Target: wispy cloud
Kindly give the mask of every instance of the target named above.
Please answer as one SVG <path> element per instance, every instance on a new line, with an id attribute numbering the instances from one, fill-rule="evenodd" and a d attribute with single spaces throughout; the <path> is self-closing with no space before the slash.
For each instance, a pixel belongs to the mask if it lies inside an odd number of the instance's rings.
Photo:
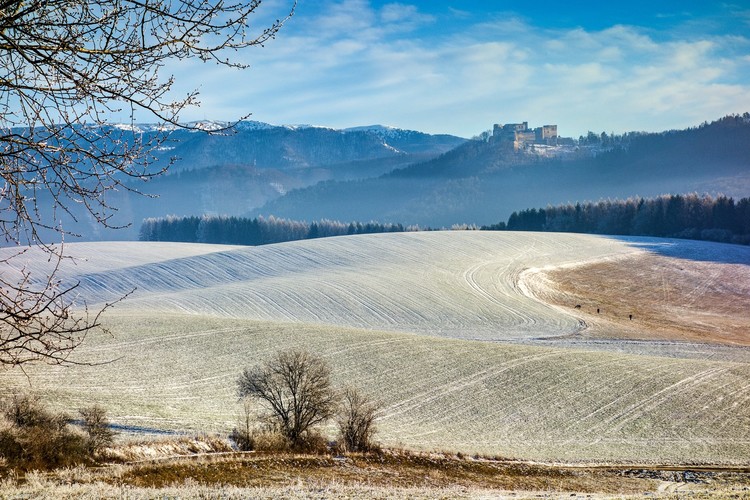
<path id="1" fill-rule="evenodd" d="M 324 7 L 312 9 L 301 3 L 296 17 L 267 48 L 248 52 L 249 72 L 233 73 L 205 65 L 176 70 L 188 75 L 188 86 L 202 83 L 204 102 L 199 115 L 227 119 L 253 110 L 256 118 L 276 123 L 311 123 L 339 127 L 375 123 L 469 136 L 491 127 L 492 123 L 527 120 L 535 124 L 558 123 L 564 135 L 579 135 L 589 129 L 621 132 L 636 129 L 657 130 L 691 125 L 729 113 L 750 110 L 750 40 L 740 35 L 684 35 L 679 38 L 656 36 L 648 29 L 619 25 L 596 31 L 581 29 L 543 29 L 511 15 L 475 24 L 460 32 L 440 29 L 438 19 L 407 3 L 393 3 L 377 8 L 365 0 L 323 2 Z"/>

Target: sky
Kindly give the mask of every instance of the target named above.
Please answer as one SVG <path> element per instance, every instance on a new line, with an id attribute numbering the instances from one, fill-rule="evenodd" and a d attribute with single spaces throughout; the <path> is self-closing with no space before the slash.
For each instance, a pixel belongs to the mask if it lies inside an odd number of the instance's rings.
<path id="1" fill-rule="evenodd" d="M 556 123 L 561 136 L 576 137 L 589 132 L 657 131 L 686 128 L 730 114 L 750 111 L 750 1 L 673 0 L 583 1 L 439 1 L 299 0 L 293 17 L 287 21 L 274 41 L 231 56 L 251 66 L 241 71 L 194 61 L 164 68 L 176 77 L 178 93 L 198 88 L 202 106 L 182 113 L 181 120 L 232 120 L 252 112 L 251 119 L 277 124 L 307 124 L 340 128 L 377 124 L 407 129 L 472 137 L 497 124 L 527 121 L 531 127 Z M 257 10 L 253 26 L 257 29 L 286 12 L 293 2 L 287 0 L 265 0 Z"/>

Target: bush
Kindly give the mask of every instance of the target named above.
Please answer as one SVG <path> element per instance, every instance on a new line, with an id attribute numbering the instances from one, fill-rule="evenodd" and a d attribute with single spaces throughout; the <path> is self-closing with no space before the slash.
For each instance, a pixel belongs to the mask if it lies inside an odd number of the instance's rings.
<path id="1" fill-rule="evenodd" d="M 86 437 L 67 426 L 68 419 L 65 415 L 52 413 L 43 407 L 38 398 L 23 396 L 15 396 L 3 404 L 3 415 L 6 421 L 6 426 L 0 433 L 0 454 L 10 466 L 26 469 L 50 469 L 87 462 L 89 457 Z"/>
<path id="2" fill-rule="evenodd" d="M 235 444 L 240 451 L 251 451 L 255 449 L 255 436 L 252 431 L 248 432 L 245 428 L 235 428 L 229 436 L 229 437 Z"/>
<path id="3" fill-rule="evenodd" d="M 80 409 L 79 413 L 83 421 L 83 427 L 87 435 L 87 447 L 89 455 L 94 456 L 113 443 L 114 437 L 114 433 L 111 429 L 106 415 L 106 411 L 101 406 L 96 405 L 92 407 Z"/>
<path id="4" fill-rule="evenodd" d="M 0 455 L 9 466 L 29 470 L 37 469 L 46 470 L 91 462 L 95 453 L 112 442 L 113 434 L 107 425 L 106 412 L 98 406 L 81 410 L 85 434 L 69 425 L 70 419 L 63 414 L 54 413 L 46 409 L 37 397 L 15 396 L 2 403 L 2 414 L 5 425 L 0 426 Z"/>
<path id="5" fill-rule="evenodd" d="M 3 407 L 3 414 L 13 427 L 23 429 L 28 429 L 36 427 L 51 428 L 63 428 L 67 423 L 68 419 L 63 414 L 54 414 L 45 409 L 37 397 L 15 395 L 8 401 L 4 402 Z"/>
<path id="6" fill-rule="evenodd" d="M 290 440 L 281 432 L 269 428 L 265 430 L 255 430 L 250 434 L 253 440 L 254 449 L 258 451 L 269 452 L 287 452 L 291 450 L 292 446 Z"/>
<path id="7" fill-rule="evenodd" d="M 309 430 L 303 434 L 300 441 L 295 448 L 295 450 L 305 453 L 323 455 L 330 452 L 327 439 L 322 434 L 315 430 Z"/>
<path id="8" fill-rule="evenodd" d="M 255 441 L 253 429 L 252 406 L 248 400 L 243 400 L 243 412 L 241 416 L 238 420 L 238 426 L 232 432 L 229 437 L 236 445 L 240 451 L 252 451 L 255 447 Z"/>
<path id="9" fill-rule="evenodd" d="M 293 445 L 290 439 L 285 436 L 280 430 L 269 427 L 265 429 L 252 429 L 248 431 L 243 428 L 235 428 L 229 437 L 241 451 L 254 451 L 280 453 L 284 453 L 292 451 L 300 453 L 325 454 L 329 452 L 328 442 L 323 435 L 315 431 L 307 431 L 299 437 L 297 443 Z"/>
<path id="10" fill-rule="evenodd" d="M 341 445 L 349 452 L 363 452 L 370 451 L 377 447 L 373 444 L 373 437 L 376 431 L 375 424 L 381 405 L 353 388 L 347 388 L 343 393 L 341 407 L 337 417 L 337 423 L 339 428 Z"/>

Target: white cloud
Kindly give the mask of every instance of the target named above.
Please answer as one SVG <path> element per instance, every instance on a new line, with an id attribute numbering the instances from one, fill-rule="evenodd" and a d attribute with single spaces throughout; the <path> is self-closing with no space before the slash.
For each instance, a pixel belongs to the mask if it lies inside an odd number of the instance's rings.
<path id="1" fill-rule="evenodd" d="M 417 6 L 395 3 L 384 5 L 380 11 L 380 19 L 386 26 L 395 27 L 402 29 L 409 30 L 421 25 L 430 23 L 434 21 L 434 17 L 430 15 L 419 13 Z"/>
<path id="2" fill-rule="evenodd" d="M 602 31 L 540 29 L 513 17 L 480 23 L 461 33 L 444 34 L 423 31 L 438 20 L 421 13 L 417 6 L 393 3 L 376 10 L 365 0 L 326 2 L 320 12 L 301 3 L 296 17 L 266 48 L 247 52 L 251 71 L 238 73 L 198 64 L 179 72 L 178 77 L 188 75 L 186 89 L 202 83 L 204 104 L 197 117 L 228 119 L 252 110 L 256 118 L 276 123 L 311 123 L 340 127 L 376 123 L 470 136 L 498 122 L 526 120 L 532 123 L 558 123 L 562 134 L 576 136 L 589 129 L 621 132 L 637 129 L 657 130 L 692 125 L 730 113 L 750 110 L 750 40 L 740 36 L 708 36 L 666 40 L 633 26 L 613 26 Z"/>

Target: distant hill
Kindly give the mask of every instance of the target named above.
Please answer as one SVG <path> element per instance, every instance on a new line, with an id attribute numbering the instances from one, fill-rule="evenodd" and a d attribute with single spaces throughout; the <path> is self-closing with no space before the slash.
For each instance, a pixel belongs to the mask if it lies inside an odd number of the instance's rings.
<path id="1" fill-rule="evenodd" d="M 107 193 L 107 203 L 119 210 L 109 223 L 128 227 L 116 230 L 103 229 L 84 213 L 75 213 L 77 221 L 65 220 L 63 226 L 89 240 L 114 239 L 137 239 L 140 222 L 146 218 L 173 215 L 185 216 L 209 214 L 242 215 L 292 190 L 310 186 L 322 181 L 342 181 L 375 177 L 417 162 L 428 160 L 465 143 L 466 139 L 449 135 L 435 135 L 381 126 L 371 126 L 342 130 L 303 125 L 293 126 L 278 126 L 252 121 L 240 122 L 228 130 L 226 123 L 206 121 L 189 124 L 197 130 L 175 129 L 170 131 L 168 138 L 155 153 L 153 168 L 167 167 L 173 157 L 177 158 L 166 174 L 153 178 L 146 184 L 135 181 L 127 186 L 134 191 L 140 191 L 157 197 L 145 197 L 127 190 Z M 156 125 L 140 124 L 136 125 L 112 125 L 123 132 L 122 136 L 140 136 L 146 140 L 165 131 Z"/>
<path id="2" fill-rule="evenodd" d="M 583 146 L 567 155 L 549 158 L 529 152 L 509 152 L 506 145 L 493 141 L 470 141 L 433 159 L 396 170 L 377 178 L 344 182 L 324 182 L 311 187 L 291 191 L 247 215 L 273 214 L 280 217 L 314 219 L 373 220 L 440 226 L 462 223 L 488 224 L 506 219 L 515 210 L 611 197 L 656 196 L 665 193 L 682 193 L 695 192 L 742 197 L 750 194 L 750 114 L 727 116 L 726 118 L 685 130 L 632 135 L 627 142 L 608 148 Z"/>
<path id="3" fill-rule="evenodd" d="M 155 167 L 166 165 L 172 155 L 180 158 L 167 173 L 144 184 L 136 181 L 128 187 L 159 197 L 146 197 L 124 190 L 107 193 L 107 202 L 120 210 L 110 222 L 131 227 L 114 231 L 104 230 L 84 214 L 77 213 L 77 222 L 64 221 L 64 227 L 89 239 L 137 239 L 140 222 L 146 218 L 170 216 L 233 215 L 253 218 L 272 215 L 295 220 L 373 221 L 437 227 L 463 223 L 486 225 L 507 219 L 515 210 L 597 200 L 604 198 L 652 197 L 668 193 L 723 194 L 737 198 L 750 196 L 750 114 L 728 116 L 690 129 L 653 133 L 633 133 L 600 141 L 595 134 L 578 142 L 569 140 L 561 147 L 534 146 L 518 151 L 500 140 L 469 140 L 447 135 L 433 135 L 375 125 L 339 130 L 308 126 L 276 126 L 258 122 L 241 122 L 228 132 L 224 123 L 202 122 L 192 125 L 215 133 L 175 129 L 157 153 Z M 152 125 L 119 126 L 145 137 L 160 132 Z"/>
<path id="4" fill-rule="evenodd" d="M 229 130 L 208 134 L 197 131 L 177 129 L 171 132 L 169 140 L 159 155 L 159 161 L 165 164 L 169 157 L 176 156 L 182 160 L 174 164 L 174 171 L 242 164 L 264 169 L 293 170 L 312 168 L 378 159 L 400 159 L 403 165 L 445 152 L 463 143 L 464 139 L 448 135 L 430 135 L 419 132 L 378 126 L 363 127 L 341 130 L 309 126 L 275 126 L 259 122 L 240 122 Z M 198 126 L 205 129 L 218 129 L 227 125 L 219 122 L 204 122 Z M 349 174 L 356 177 L 356 165 Z M 145 133 L 150 133 L 152 129 L 144 126 Z"/>

